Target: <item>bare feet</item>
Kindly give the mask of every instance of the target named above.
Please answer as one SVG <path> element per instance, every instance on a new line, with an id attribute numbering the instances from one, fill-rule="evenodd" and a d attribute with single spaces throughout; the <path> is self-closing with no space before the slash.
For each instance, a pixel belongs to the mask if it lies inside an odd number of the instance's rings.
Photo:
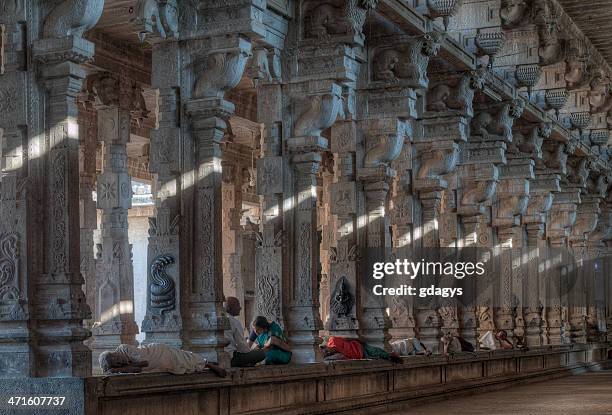
<path id="1" fill-rule="evenodd" d="M 218 376 L 223 378 L 227 376 L 227 371 L 216 364 L 211 363 L 207 363 L 206 366 L 208 368 L 215 374 Z"/>

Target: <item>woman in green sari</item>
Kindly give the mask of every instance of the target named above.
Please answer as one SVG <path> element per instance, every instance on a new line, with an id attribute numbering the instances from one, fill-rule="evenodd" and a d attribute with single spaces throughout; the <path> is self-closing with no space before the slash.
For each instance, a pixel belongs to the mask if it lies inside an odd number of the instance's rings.
<path id="1" fill-rule="evenodd" d="M 282 328 L 275 322 L 268 322 L 266 318 L 262 316 L 257 316 L 253 322 L 253 328 L 257 337 L 254 339 L 253 348 L 264 350 L 266 355 L 265 364 L 289 364 L 292 355 L 290 346 Z"/>

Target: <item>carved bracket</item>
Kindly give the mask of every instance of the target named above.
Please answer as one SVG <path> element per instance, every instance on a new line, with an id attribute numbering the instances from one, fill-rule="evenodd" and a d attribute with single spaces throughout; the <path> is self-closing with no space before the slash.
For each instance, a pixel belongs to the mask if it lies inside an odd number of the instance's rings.
<path id="1" fill-rule="evenodd" d="M 437 55 L 444 37 L 441 32 L 431 32 L 424 35 L 416 37 L 398 36 L 386 37 L 380 40 L 372 50 L 370 58 L 370 86 L 374 88 L 400 87 L 419 88 L 427 88 L 429 83 L 427 75 L 427 69 L 430 58 Z"/>
<path id="2" fill-rule="evenodd" d="M 456 112 L 467 117 L 473 117 L 473 100 L 476 91 L 483 89 L 485 82 L 482 70 L 474 70 L 464 73 L 457 81 L 456 77 L 447 77 L 444 79 L 439 79 L 434 82 L 434 86 L 430 86 L 430 90 L 427 96 L 427 111 L 442 112 L 449 111 Z"/>
<path id="3" fill-rule="evenodd" d="M 473 137 L 486 140 L 512 142 L 513 137 L 512 128 L 515 120 L 521 117 L 525 104 L 522 99 L 516 99 L 502 104 L 496 112 L 480 111 L 472 120 L 471 127 L 471 133 Z"/>
<path id="4" fill-rule="evenodd" d="M 204 98 L 208 99 L 213 98 L 223 98 L 225 93 L 236 86 L 242 77 L 248 59 L 251 55 L 251 42 L 239 37 L 229 38 L 219 38 L 211 38 L 206 46 L 204 46 L 205 54 L 203 58 L 197 59 L 194 64 L 196 69 L 197 77 L 193 91 L 193 98 L 196 99 Z"/>

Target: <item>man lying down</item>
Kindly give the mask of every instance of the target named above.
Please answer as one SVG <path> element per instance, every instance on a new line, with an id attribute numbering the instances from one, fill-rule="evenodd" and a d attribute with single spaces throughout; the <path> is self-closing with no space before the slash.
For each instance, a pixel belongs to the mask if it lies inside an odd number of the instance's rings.
<path id="1" fill-rule="evenodd" d="M 122 344 L 112 351 L 106 351 L 100 354 L 99 359 L 100 367 L 105 374 L 116 373 L 141 373 L 168 372 L 174 374 L 185 374 L 201 372 L 208 368 L 219 377 L 226 377 L 226 371 L 217 365 L 209 362 L 203 357 L 197 354 L 162 344 L 153 343 L 148 345 L 136 346 Z"/>

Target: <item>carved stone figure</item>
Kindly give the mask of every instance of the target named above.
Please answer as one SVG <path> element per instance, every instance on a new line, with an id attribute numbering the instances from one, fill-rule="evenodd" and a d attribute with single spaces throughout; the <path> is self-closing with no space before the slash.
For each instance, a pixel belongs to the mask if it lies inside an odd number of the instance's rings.
<path id="1" fill-rule="evenodd" d="M 504 104 L 498 112 L 494 114 L 487 112 L 481 112 L 474 117 L 472 121 L 472 134 L 481 136 L 485 139 L 494 139 L 498 137 L 505 141 L 512 141 L 512 128 L 514 120 L 520 117 L 524 109 L 524 102 L 518 98 Z"/>
<path id="2" fill-rule="evenodd" d="M 427 87 L 428 83 L 427 70 L 429 59 L 437 54 L 444 38 L 444 34 L 437 32 L 431 32 L 427 34 L 401 42 L 396 46 L 388 48 L 384 48 L 374 55 L 372 66 L 374 81 L 383 81 L 389 84 L 396 84 L 404 81 L 414 85 L 416 87 Z"/>
<path id="3" fill-rule="evenodd" d="M 468 116 L 473 116 L 473 101 L 475 92 L 482 89 L 484 85 L 484 80 L 482 71 L 471 71 L 462 76 L 460 80 L 456 86 L 452 87 L 446 84 L 442 84 L 435 86 L 428 95 L 428 102 L 427 109 L 430 111 L 444 111 L 448 109 L 456 110 Z"/>
<path id="4" fill-rule="evenodd" d="M 330 312 L 335 315 L 339 317 L 344 316 L 348 316 L 351 312 L 352 308 L 354 304 L 354 300 L 352 295 L 348 286 L 348 282 L 345 277 L 341 277 L 336 283 L 334 290 L 330 298 Z"/>
<path id="5" fill-rule="evenodd" d="M 175 308 L 175 284 L 173 279 L 166 274 L 165 270 L 167 266 L 174 263 L 174 258 L 169 255 L 160 255 L 153 260 L 150 267 L 150 283 L 149 287 L 150 299 L 150 307 L 161 314 Z"/>
<path id="6" fill-rule="evenodd" d="M 70 36 L 82 37 L 84 32 L 94 27 L 100 18 L 102 14 L 104 6 L 104 0 L 64 0 L 57 5 L 46 18 L 43 28 L 43 38 L 60 38 Z"/>
<path id="7" fill-rule="evenodd" d="M 529 9 L 528 1 L 524 0 L 504 0 L 501 7 L 500 12 L 500 16 L 503 22 L 503 26 L 509 28 L 523 24 L 525 24 L 525 20 L 524 17 Z"/>

